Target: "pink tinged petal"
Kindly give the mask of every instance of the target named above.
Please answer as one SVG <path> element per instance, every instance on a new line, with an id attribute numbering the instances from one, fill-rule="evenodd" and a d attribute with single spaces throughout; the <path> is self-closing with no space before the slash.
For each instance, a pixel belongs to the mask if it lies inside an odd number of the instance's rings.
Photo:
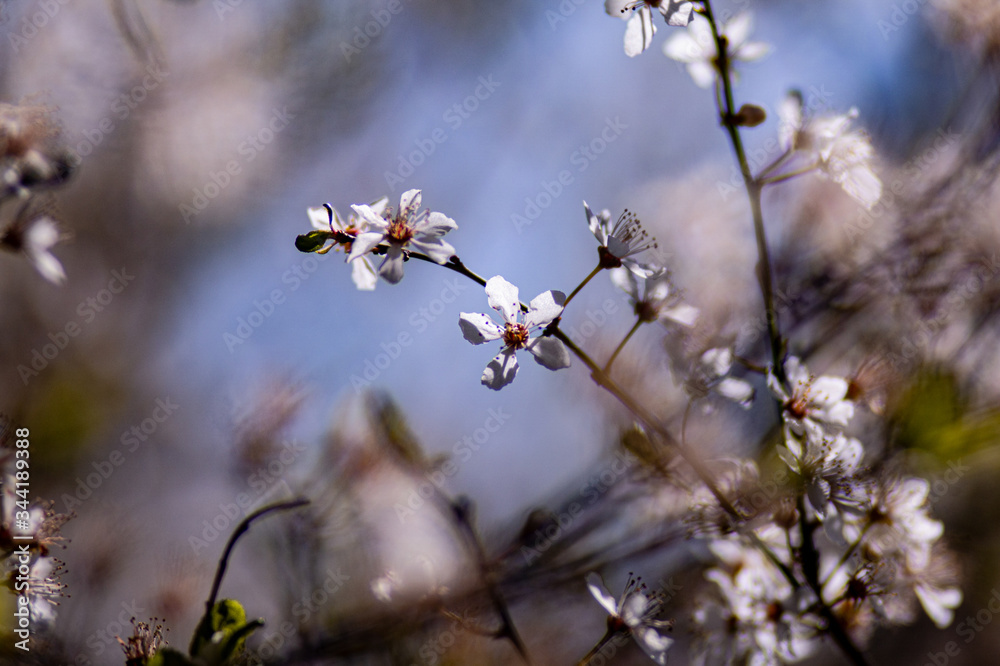
<path id="1" fill-rule="evenodd" d="M 383 233 L 377 232 L 366 232 L 358 235 L 351 245 L 351 251 L 347 258 L 347 261 L 353 261 L 358 257 L 368 253 L 381 243 L 385 237 Z"/>
<path id="2" fill-rule="evenodd" d="M 605 586 L 599 574 L 595 572 L 589 572 L 585 579 L 589 590 L 594 597 L 610 616 L 617 616 L 617 604 L 616 600 L 609 592 Z"/>
<path id="3" fill-rule="evenodd" d="M 487 366 L 481 378 L 481 383 L 489 388 L 493 390 L 498 390 L 511 383 L 514 379 L 518 369 L 518 365 L 514 350 L 506 349 L 492 359 Z"/>
<path id="4" fill-rule="evenodd" d="M 414 228 L 417 233 L 429 237 L 439 237 L 458 228 L 454 220 L 439 212 L 431 212 L 428 216 L 417 223 Z"/>
<path id="5" fill-rule="evenodd" d="M 374 290 L 377 284 L 378 275 L 373 265 L 367 257 L 362 257 L 359 261 L 355 261 L 352 265 L 352 279 L 358 290 L 366 291 L 370 291 Z"/>
<path id="6" fill-rule="evenodd" d="M 716 73 L 712 65 L 704 61 L 696 61 L 688 64 L 687 69 L 692 78 L 697 86 L 707 89 L 711 87 L 715 81 Z"/>
<path id="7" fill-rule="evenodd" d="M 352 205 L 355 214 L 373 230 L 377 231 L 380 230 L 384 232 L 388 228 L 388 223 L 381 215 L 376 213 L 369 205 Z"/>
<path id="8" fill-rule="evenodd" d="M 531 339 L 524 348 L 533 355 L 537 363 L 551 370 L 557 370 L 571 366 L 571 359 L 569 351 L 561 341 L 552 337 L 540 337 Z"/>
<path id="9" fill-rule="evenodd" d="M 391 284 L 396 284 L 401 281 L 404 275 L 404 267 L 403 252 L 401 248 L 394 244 L 390 244 L 386 256 L 379 269 L 379 273 L 385 280 Z"/>
<path id="10" fill-rule="evenodd" d="M 624 51 L 627 56 L 634 57 L 648 48 L 656 31 L 648 6 L 643 5 L 640 9 L 634 11 L 632 16 L 628 21 L 624 41 Z"/>
<path id="11" fill-rule="evenodd" d="M 415 250 L 425 254 L 438 264 L 446 264 L 455 253 L 454 247 L 441 239 L 423 236 L 415 238 L 410 241 L 409 245 Z"/>
<path id="12" fill-rule="evenodd" d="M 496 324 L 488 315 L 481 313 L 461 313 L 459 322 L 463 335 L 467 341 L 476 345 L 501 338 L 503 333 L 503 328 Z"/>
<path id="13" fill-rule="evenodd" d="M 650 657 L 656 664 L 663 666 L 667 663 L 666 658 L 666 652 L 674 641 L 670 638 L 662 635 L 655 628 L 644 626 L 632 628 L 632 636 L 636 642 L 646 655 Z"/>
<path id="14" fill-rule="evenodd" d="M 612 283 L 631 297 L 635 301 L 640 301 L 639 290 L 639 286 L 636 275 L 630 270 L 624 267 L 619 267 L 609 270 L 609 277 Z"/>
<path id="15" fill-rule="evenodd" d="M 502 314 L 505 322 L 510 323 L 515 323 L 520 312 L 519 292 L 517 287 L 508 282 L 501 276 L 494 276 L 486 282 L 485 289 L 490 307 Z"/>
<path id="16" fill-rule="evenodd" d="M 421 190 L 417 189 L 413 189 L 406 191 L 401 195 L 400 202 L 400 212 L 411 207 L 415 209 L 419 208 L 421 204 L 422 198 Z"/>
<path id="17" fill-rule="evenodd" d="M 546 326 L 562 313 L 565 296 L 561 291 L 549 290 L 535 297 L 529 304 L 529 310 L 525 317 L 525 325 L 529 330 L 538 327 Z"/>
<path id="18" fill-rule="evenodd" d="M 745 409 L 749 409 L 752 405 L 754 397 L 755 391 L 752 385 L 745 381 L 736 378 L 726 377 L 719 382 L 713 389 L 719 394 L 726 398 L 735 402 Z"/>

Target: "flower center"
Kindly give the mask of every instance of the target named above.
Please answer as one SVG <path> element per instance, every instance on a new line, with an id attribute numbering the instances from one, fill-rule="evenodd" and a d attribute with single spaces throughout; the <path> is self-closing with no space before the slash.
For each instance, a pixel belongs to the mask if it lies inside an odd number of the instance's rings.
<path id="1" fill-rule="evenodd" d="M 402 246 L 408 243 L 414 237 L 414 231 L 409 223 L 408 216 L 400 213 L 389 225 L 386 234 L 390 241 Z"/>
<path id="2" fill-rule="evenodd" d="M 521 323 L 506 323 L 502 338 L 505 344 L 515 350 L 524 348 L 529 338 L 529 333 L 527 328 Z"/>

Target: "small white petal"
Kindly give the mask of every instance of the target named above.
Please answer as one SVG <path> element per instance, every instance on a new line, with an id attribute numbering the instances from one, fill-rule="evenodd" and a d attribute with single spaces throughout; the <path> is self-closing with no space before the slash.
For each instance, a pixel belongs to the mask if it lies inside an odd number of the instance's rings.
<path id="1" fill-rule="evenodd" d="M 394 244 L 390 244 L 385 257 L 379 269 L 379 273 L 385 280 L 391 284 L 396 284 L 401 281 L 404 275 L 404 266 L 403 253 L 401 248 Z"/>
<path id="2" fill-rule="evenodd" d="M 415 209 L 419 209 L 422 198 L 421 190 L 417 189 L 413 189 L 406 191 L 401 195 L 400 202 L 400 213 L 404 210 L 411 207 Z"/>
<path id="3" fill-rule="evenodd" d="M 448 262 L 455 253 L 454 247 L 448 243 L 438 238 L 424 236 L 412 239 L 409 244 L 416 251 L 424 253 L 434 261 L 442 265 Z"/>
<path id="4" fill-rule="evenodd" d="M 660 313 L 660 318 L 670 320 L 687 327 L 693 327 L 696 323 L 700 313 L 699 308 L 685 304 L 681 304 L 670 308 L 662 309 Z"/>
<path id="5" fill-rule="evenodd" d="M 624 51 L 627 56 L 634 57 L 648 48 L 656 31 L 656 27 L 652 22 L 650 11 L 644 4 L 640 9 L 634 11 L 632 16 L 628 21 L 624 41 Z"/>
<path id="6" fill-rule="evenodd" d="M 387 221 L 379 214 L 377 214 L 369 205 L 352 205 L 352 208 L 358 217 L 366 223 L 373 230 L 380 230 L 384 232 L 388 225 Z"/>
<path id="7" fill-rule="evenodd" d="M 712 65 L 704 61 L 693 62 L 688 64 L 687 69 L 692 78 L 697 86 L 706 89 L 711 87 L 715 81 L 716 73 Z"/>
<path id="8" fill-rule="evenodd" d="M 541 365 L 551 370 L 556 370 L 568 367 L 572 363 L 569 351 L 561 341 L 552 337 L 540 337 L 531 339 L 524 348 L 534 356 L 535 360 Z"/>
<path id="9" fill-rule="evenodd" d="M 454 220 L 439 212 L 431 212 L 428 216 L 415 225 L 414 229 L 419 234 L 431 237 L 439 237 L 458 228 Z"/>
<path id="10" fill-rule="evenodd" d="M 487 366 L 481 378 L 481 383 L 491 389 L 498 390 L 514 381 L 518 368 L 518 364 L 513 350 L 506 349 L 492 359 Z"/>
<path id="11" fill-rule="evenodd" d="M 322 207 L 311 207 L 306 210 L 311 224 L 315 229 L 325 231 L 330 231 L 331 227 L 330 218 L 329 214 L 326 208 Z"/>
<path id="12" fill-rule="evenodd" d="M 41 275 L 47 280 L 55 284 L 60 284 L 65 281 L 66 275 L 61 263 L 48 251 L 40 252 L 28 252 L 27 255 L 29 259 Z"/>
<path id="13" fill-rule="evenodd" d="M 940 589 L 918 584 L 915 588 L 915 592 L 925 611 L 939 629 L 947 627 L 953 620 L 953 610 L 961 604 L 962 598 L 962 592 L 956 588 Z"/>
<path id="14" fill-rule="evenodd" d="M 640 300 L 638 279 L 636 275 L 630 270 L 624 267 L 620 267 L 609 270 L 609 277 L 612 283 L 631 297 L 634 302 Z"/>
<path id="15" fill-rule="evenodd" d="M 640 626 L 632 630 L 632 636 L 636 642 L 646 655 L 650 657 L 655 663 L 661 666 L 665 666 L 667 662 L 666 653 L 667 649 L 671 646 L 674 641 L 670 638 L 662 635 L 655 628 L 644 626 Z"/>
<path id="16" fill-rule="evenodd" d="M 746 11 L 740 13 L 728 21 L 723 28 L 723 32 L 731 45 L 737 47 L 743 44 L 749 36 L 752 31 L 753 25 L 753 17 L 751 13 Z"/>
<path id="17" fill-rule="evenodd" d="M 595 572 L 589 572 L 585 578 L 588 588 L 593 596 L 609 615 L 617 616 L 617 604 L 616 600 L 607 589 L 600 575 Z"/>
<path id="18" fill-rule="evenodd" d="M 755 392 L 753 386 L 746 381 L 730 377 L 726 377 L 713 387 L 713 390 L 725 397 L 737 403 L 745 409 L 749 409 L 752 405 Z"/>
<path id="19" fill-rule="evenodd" d="M 374 290 L 377 284 L 378 274 L 371 262 L 366 256 L 352 263 L 352 279 L 358 290 L 366 291 L 370 291 Z"/>
<path id="20" fill-rule="evenodd" d="M 517 287 L 507 281 L 501 276 L 494 276 L 487 281 L 485 289 L 490 307 L 500 312 L 507 323 L 515 323 L 520 312 L 519 292 Z"/>
<path id="21" fill-rule="evenodd" d="M 692 19 L 693 4 L 690 2 L 679 2 L 676 0 L 670 0 L 669 8 L 667 8 L 665 15 L 669 26 L 682 27 L 688 26 Z M 665 9 L 661 6 L 661 13 Z"/>
<path id="22" fill-rule="evenodd" d="M 525 317 L 525 326 L 529 329 L 546 326 L 562 314 L 565 295 L 561 291 L 549 290 L 535 297 L 529 304 L 529 310 Z"/>
<path id="23" fill-rule="evenodd" d="M 383 196 L 368 205 L 375 215 L 377 215 L 381 219 L 388 205 L 388 197 Z"/>
<path id="24" fill-rule="evenodd" d="M 486 342 L 498 339 L 503 336 L 503 328 L 496 324 L 488 315 L 481 313 L 461 313 L 459 322 L 463 335 L 468 342 L 478 345 Z"/>
<path id="25" fill-rule="evenodd" d="M 736 56 L 740 60 L 746 62 L 750 62 L 758 60 L 764 57 L 770 53 L 773 47 L 770 44 L 763 42 L 749 42 L 744 44 L 740 47 Z"/>
<path id="26" fill-rule="evenodd" d="M 381 243 L 385 237 L 383 233 L 377 232 L 366 232 L 358 235 L 351 244 L 351 251 L 347 258 L 347 261 L 352 261 L 361 256 L 369 252 Z"/>

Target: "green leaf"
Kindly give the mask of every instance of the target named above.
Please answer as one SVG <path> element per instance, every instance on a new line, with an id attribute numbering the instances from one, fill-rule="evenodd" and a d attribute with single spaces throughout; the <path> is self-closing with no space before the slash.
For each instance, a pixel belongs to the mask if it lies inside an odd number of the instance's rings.
<path id="1" fill-rule="evenodd" d="M 331 232 L 320 230 L 315 230 L 304 234 L 296 236 L 295 244 L 296 248 L 301 252 L 307 253 L 319 251 L 333 235 Z"/>
<path id="2" fill-rule="evenodd" d="M 247 623 L 245 610 L 237 600 L 225 599 L 218 602 L 201 620 L 191 642 L 190 653 L 195 660 L 210 666 L 221 666 L 228 663 L 242 652 L 247 637 L 264 623 L 260 618 Z"/>

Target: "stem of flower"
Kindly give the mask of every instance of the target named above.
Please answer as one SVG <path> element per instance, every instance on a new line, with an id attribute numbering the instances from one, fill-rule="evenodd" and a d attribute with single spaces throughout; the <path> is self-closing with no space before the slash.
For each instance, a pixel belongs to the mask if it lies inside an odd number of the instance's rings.
<path id="1" fill-rule="evenodd" d="M 723 89 L 724 108 L 719 109 L 720 115 L 729 135 L 744 180 L 751 206 L 758 252 L 758 276 L 764 301 L 774 372 L 778 379 L 784 381 L 784 370 L 781 362 L 782 346 L 774 303 L 771 266 L 761 210 L 761 184 L 755 180 L 751 172 L 737 124 L 735 122 L 734 104 L 727 42 L 720 32 L 712 10 L 710 0 L 704 0 L 704 14 L 709 22 L 714 41 L 716 45 L 718 69 Z"/>
<path id="2" fill-rule="evenodd" d="M 592 270 L 590 274 L 573 290 L 563 303 L 564 309 L 569 303 L 586 284 L 598 273 L 602 270 L 602 266 L 599 263 L 596 268 Z"/>
<path id="3" fill-rule="evenodd" d="M 605 373 L 609 373 L 613 363 L 621 351 L 643 322 L 641 319 L 637 319 L 637 320 L 630 330 L 619 344 L 607 362 L 603 370 Z"/>
<path id="4" fill-rule="evenodd" d="M 609 628 L 604 636 L 577 664 L 577 666 L 586 666 L 593 657 L 600 652 L 603 647 L 614 638 L 616 632 L 610 629 Z"/>
<path id="5" fill-rule="evenodd" d="M 761 186 L 783 182 L 798 176 L 813 172 L 818 168 L 816 164 L 768 178 L 763 178 L 758 180 Z"/>

